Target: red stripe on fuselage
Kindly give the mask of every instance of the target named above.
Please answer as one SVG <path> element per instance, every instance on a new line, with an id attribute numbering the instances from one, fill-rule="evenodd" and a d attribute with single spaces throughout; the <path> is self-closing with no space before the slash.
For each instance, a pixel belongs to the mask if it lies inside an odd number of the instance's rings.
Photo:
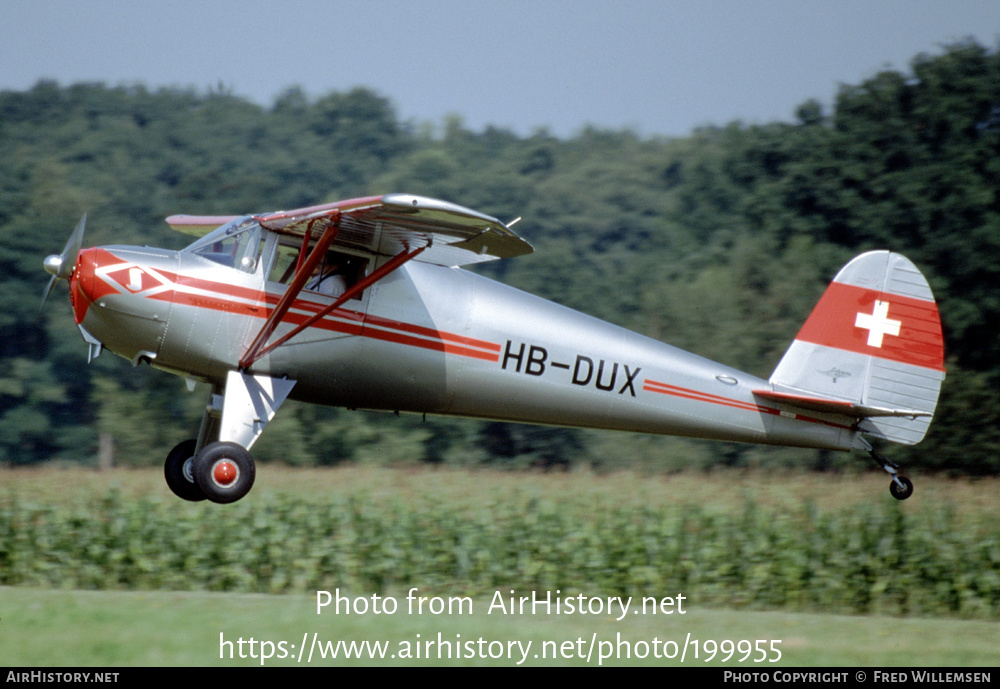
<path id="1" fill-rule="evenodd" d="M 498 361 L 501 348 L 499 344 L 441 331 L 435 329 L 340 308 L 313 324 L 312 328 L 368 337 L 374 339 L 494 362 Z M 161 271 L 162 275 L 173 280 L 178 287 L 199 290 L 201 294 L 178 289 L 150 297 L 172 301 L 178 304 L 266 319 L 281 297 L 281 293 L 274 293 L 183 275 L 175 275 Z M 299 325 L 326 306 L 322 303 L 300 298 L 295 301 L 283 320 L 288 323 Z"/>
<path id="2" fill-rule="evenodd" d="M 499 353 L 480 350 L 452 343 L 448 341 L 445 333 L 436 333 L 440 339 L 424 339 L 400 332 L 395 332 L 373 328 L 367 323 L 362 331 L 363 336 L 393 343 L 419 347 L 483 360 L 493 362 L 499 362 Z M 409 324 L 398 323 L 404 326 Z"/>
<path id="3" fill-rule="evenodd" d="M 375 327 L 390 328 L 417 335 L 432 338 L 438 338 L 448 343 L 473 347 L 482 349 L 496 355 L 491 359 L 498 362 L 501 346 L 498 344 L 453 334 L 426 327 L 388 319 L 372 315 L 368 315 L 366 319 L 366 328 Z"/>
<path id="4" fill-rule="evenodd" d="M 775 408 L 763 406 L 750 402 L 743 401 L 647 379 L 643 382 L 643 390 L 645 391 L 723 406 L 777 416 L 783 416 L 806 422 L 829 426 L 837 428 L 849 429 L 850 426 L 831 422 L 794 412 L 783 411 Z"/>

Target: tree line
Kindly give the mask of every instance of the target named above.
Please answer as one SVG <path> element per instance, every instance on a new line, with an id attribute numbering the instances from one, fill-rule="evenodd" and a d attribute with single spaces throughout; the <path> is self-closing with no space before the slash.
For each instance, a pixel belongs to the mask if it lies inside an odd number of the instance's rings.
<path id="1" fill-rule="evenodd" d="M 517 230 L 537 248 L 531 256 L 476 267 L 490 277 L 766 378 L 839 266 L 864 249 L 887 248 L 904 253 L 926 273 L 939 302 L 945 332 L 948 375 L 929 438 L 914 448 L 892 448 L 893 457 L 912 467 L 975 475 L 1000 472 L 1000 362 L 996 357 L 1000 306 L 1000 54 L 969 40 L 913 59 L 908 72 L 886 71 L 840 90 L 828 112 L 815 100 L 801 104 L 792 123 L 703 127 L 681 138 L 641 137 L 632 132 L 587 128 L 563 140 L 541 129 L 526 137 L 493 126 L 473 132 L 456 116 L 438 125 L 401 121 L 388 99 L 364 87 L 313 99 L 291 87 L 266 108 L 225 93 L 41 81 L 28 91 L 0 93 L 0 463 L 19 465 L 47 461 L 94 462 L 99 434 L 110 434 L 119 464 L 158 464 L 177 441 L 195 435 L 206 391 L 185 394 L 180 382 L 105 355 L 88 365 L 63 289 L 40 310 L 44 255 L 58 252 L 84 209 L 90 216 L 86 244 L 131 243 L 181 248 L 188 239 L 171 232 L 162 219 L 173 213 L 229 214 L 290 208 L 355 196 L 401 191 L 443 198 L 507 220 L 521 216 Z M 288 403 L 255 447 L 255 457 L 296 464 L 427 463 L 663 469 L 713 466 L 804 466 L 826 470 L 860 463 L 846 455 L 581 430 L 372 414 Z"/>

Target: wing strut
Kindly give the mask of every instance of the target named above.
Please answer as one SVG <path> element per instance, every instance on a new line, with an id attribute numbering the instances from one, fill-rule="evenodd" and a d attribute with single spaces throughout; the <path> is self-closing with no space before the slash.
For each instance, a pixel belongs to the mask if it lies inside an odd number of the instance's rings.
<path id="1" fill-rule="evenodd" d="M 400 253 L 349 288 L 332 303 L 315 314 L 269 345 L 265 346 L 267 340 L 305 284 L 305 279 L 296 287 L 300 273 L 308 277 L 319 261 L 313 261 L 315 249 L 301 270 L 296 273 L 296 278 L 290 286 L 239 364 L 241 370 L 246 370 L 261 358 L 320 320 L 347 301 L 363 291 L 430 247 L 430 243 L 418 248 Z M 284 309 L 278 313 L 284 303 Z"/>
<path id="2" fill-rule="evenodd" d="M 321 219 L 329 219 L 323 234 L 303 264 L 298 267 L 294 276 L 286 291 L 239 362 L 239 367 L 242 371 L 247 369 L 262 356 L 262 351 L 266 343 L 302 290 L 313 271 L 319 264 L 338 232 L 340 217 L 339 210 Z M 307 231 L 303 249 L 307 246 L 312 227 Z"/>

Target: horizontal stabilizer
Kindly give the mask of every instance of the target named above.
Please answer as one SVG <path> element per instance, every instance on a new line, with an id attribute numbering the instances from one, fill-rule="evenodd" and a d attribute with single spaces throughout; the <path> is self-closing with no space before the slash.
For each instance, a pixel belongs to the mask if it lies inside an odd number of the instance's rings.
<path id="1" fill-rule="evenodd" d="M 753 395 L 775 402 L 786 404 L 790 406 L 809 411 L 839 414 L 857 418 L 880 417 L 893 417 L 914 418 L 924 416 L 933 416 L 932 412 L 909 409 L 897 409 L 864 405 L 845 401 L 779 392 L 767 390 L 755 390 Z"/>

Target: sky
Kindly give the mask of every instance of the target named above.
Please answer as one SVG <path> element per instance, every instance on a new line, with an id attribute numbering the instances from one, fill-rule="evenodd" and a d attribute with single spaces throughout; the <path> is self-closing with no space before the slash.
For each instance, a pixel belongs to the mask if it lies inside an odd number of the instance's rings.
<path id="1" fill-rule="evenodd" d="M 822 102 L 829 112 L 840 84 L 857 84 L 886 68 L 905 72 L 919 53 L 939 54 L 946 45 L 969 38 L 994 51 L 1000 44 L 1000 3 L 992 0 L 271 0 L 2 0 L 0 27 L 0 90 L 28 90 L 41 79 L 54 79 L 64 86 L 79 82 L 193 88 L 203 92 L 219 87 L 268 107 L 287 88 L 299 85 L 311 99 L 364 85 L 392 101 L 400 120 L 441 126 L 447 116 L 458 115 L 474 132 L 495 125 L 525 136 L 542 129 L 560 137 L 571 137 L 586 127 L 632 130 L 643 136 L 686 136 L 695 128 L 740 121 L 747 125 L 794 120 L 795 109 L 810 98 Z"/>

